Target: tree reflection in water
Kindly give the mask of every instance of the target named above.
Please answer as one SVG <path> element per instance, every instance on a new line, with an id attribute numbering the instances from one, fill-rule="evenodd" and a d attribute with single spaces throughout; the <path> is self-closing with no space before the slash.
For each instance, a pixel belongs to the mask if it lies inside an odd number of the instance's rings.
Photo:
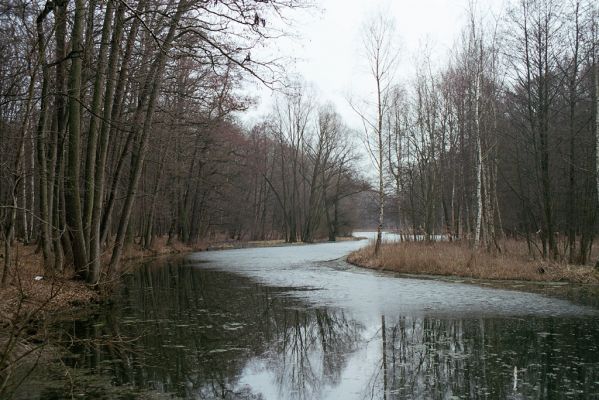
<path id="1" fill-rule="evenodd" d="M 383 372 L 380 379 L 373 381 L 374 388 L 369 388 L 372 393 L 382 393 L 372 398 L 395 399 L 418 398 L 490 398 L 494 399 L 547 398 L 594 398 L 599 392 L 599 355 L 597 351 L 598 325 L 596 320 L 516 318 L 455 319 L 399 316 L 393 321 L 383 319 L 380 337 L 385 354 L 381 356 Z"/>
<path id="2" fill-rule="evenodd" d="M 75 322 L 64 328 L 64 340 L 72 342 L 72 356 L 63 360 L 71 369 L 75 387 L 89 398 L 134 398 L 141 393 L 150 393 L 194 399 L 343 399 L 478 398 L 592 398 L 591 393 L 599 393 L 599 327 L 596 318 L 576 319 L 533 318 L 455 317 L 373 315 L 357 321 L 351 311 L 311 305 L 298 299 L 297 288 L 267 287 L 240 275 L 189 265 L 182 261 L 168 264 L 147 265 L 128 277 L 121 294 L 93 320 Z M 42 389 L 39 398 L 71 398 L 72 385 L 65 389 Z M 100 378 L 91 382 L 80 378 L 91 373 Z"/>
<path id="3" fill-rule="evenodd" d="M 277 387 L 277 398 L 308 399 L 319 398 L 324 388 L 338 385 L 340 381 L 340 376 L 348 357 L 356 348 L 361 339 L 362 326 L 348 320 L 343 312 L 334 313 L 324 309 L 314 309 L 307 312 L 295 309 L 284 309 L 281 314 L 281 318 L 276 321 L 276 326 L 274 330 L 274 347 L 266 356 L 266 361 L 261 368 L 273 371 Z"/>
<path id="4" fill-rule="evenodd" d="M 113 385 L 133 385 L 183 397 L 213 399 L 260 398 L 246 385 L 239 385 L 239 377 L 249 360 L 262 359 L 269 370 L 276 371 L 276 382 L 281 396 L 301 399 L 318 398 L 322 387 L 337 385 L 347 356 L 352 353 L 361 337 L 361 326 L 345 317 L 343 312 L 317 307 L 313 309 L 290 297 L 288 289 L 265 287 L 240 276 L 175 264 L 164 266 L 148 265 L 127 278 L 123 292 L 112 306 L 105 308 L 97 321 L 75 322 L 69 334 L 86 340 L 75 341 L 71 350 L 80 356 L 71 365 L 111 376 Z"/>

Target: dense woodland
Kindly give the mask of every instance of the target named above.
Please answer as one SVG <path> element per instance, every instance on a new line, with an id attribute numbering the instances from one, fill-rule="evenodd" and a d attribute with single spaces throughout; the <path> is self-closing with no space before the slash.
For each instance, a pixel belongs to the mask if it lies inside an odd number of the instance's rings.
<path id="1" fill-rule="evenodd" d="M 358 104 L 354 108 L 364 122 L 364 132 L 374 165 L 379 173 L 379 226 L 396 224 L 403 232 L 430 240 L 440 234 L 450 239 L 468 239 L 475 248 L 501 251 L 501 239 L 506 236 L 527 241 L 529 253 L 556 260 L 584 264 L 588 261 L 597 227 L 597 207 L 599 123 L 598 10 L 596 1 L 523 0 L 510 2 L 501 15 L 494 15 L 475 3 L 469 3 L 468 21 L 447 62 L 439 65 L 426 50 L 420 55 L 416 78 L 399 84 L 395 73 L 398 53 L 393 38 L 396 34 L 394 22 L 383 16 L 372 19 L 364 30 L 364 56 L 370 68 L 374 92 L 370 108 Z M 394 217 L 384 218 L 383 209 Z"/>
<path id="2" fill-rule="evenodd" d="M 1 158 L 1 219 L 5 256 L 4 281 L 11 266 L 11 245 L 16 240 L 39 245 L 48 271 L 58 271 L 72 263 L 80 276 L 97 283 L 102 263 L 108 261 L 110 270 L 117 270 L 124 248 L 133 241 L 149 248 L 156 236 L 168 235 L 168 240 L 193 243 L 206 238 L 223 238 L 260 240 L 276 238 L 309 242 L 323 236 L 332 240 L 349 228 L 348 197 L 366 187 L 352 171 L 355 153 L 347 138 L 348 130 L 331 106 L 321 106 L 283 80 L 282 66 L 275 61 L 253 59 L 250 50 L 282 33 L 268 27 L 271 20 L 283 20 L 286 12 L 302 4 L 283 1 L 93 1 L 3 2 L 1 13 Z M 282 90 L 271 118 L 250 129 L 240 127 L 231 114 L 246 109 L 252 100 L 241 94 L 242 82 L 249 77 Z"/>
<path id="3" fill-rule="evenodd" d="M 49 274 L 73 265 L 78 276 L 96 284 L 105 263 L 107 271 L 117 271 L 125 248 L 133 242 L 149 249 L 157 236 L 188 243 L 209 239 L 312 241 L 321 238 L 332 240 L 358 226 L 383 226 L 428 239 L 440 234 L 497 252 L 505 235 L 527 241 L 531 254 L 586 264 L 597 228 L 598 142 L 598 8 L 594 1 L 513 0 L 501 15 L 494 17 L 471 3 L 468 21 L 447 62 L 440 65 L 424 54 L 413 79 L 395 74 L 398 59 L 406 56 L 395 45 L 401 27 L 395 30 L 392 22 L 380 16 L 364 26 L 361 60 L 370 67 L 374 95 L 351 105 L 363 121 L 363 133 L 352 131 L 332 105 L 320 102 L 305 86 L 284 78 L 285 60 L 258 58 L 253 50 L 284 34 L 278 26 L 305 3 L 289 0 L 120 0 L 63 0 L 45 1 L 1 0 L 0 7 L 0 223 L 3 252 L 2 282 L 6 281 L 13 266 L 15 242 L 37 245 Z M 242 90 L 248 79 L 279 90 L 271 114 L 255 126 L 244 126 L 234 117 L 251 106 L 253 100 Z M 371 174 L 358 168 L 369 155 L 379 176 L 374 185 L 365 180 Z"/>

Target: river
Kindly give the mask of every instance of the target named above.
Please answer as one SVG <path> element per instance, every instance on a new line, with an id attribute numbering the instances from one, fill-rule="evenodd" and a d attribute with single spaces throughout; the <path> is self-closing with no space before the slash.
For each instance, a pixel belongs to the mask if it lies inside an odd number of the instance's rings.
<path id="1" fill-rule="evenodd" d="M 343 261 L 344 256 L 365 244 L 365 240 L 346 242 L 206 252 L 146 264 L 126 278 L 122 291 L 96 315 L 63 324 L 61 338 L 71 351 L 52 367 L 35 371 L 16 398 L 49 399 L 78 398 L 101 399 L 342 399 L 500 399 L 599 398 L 599 312 L 595 301 L 544 288 L 543 293 L 503 289 L 432 279 L 413 279 L 354 267 Z"/>

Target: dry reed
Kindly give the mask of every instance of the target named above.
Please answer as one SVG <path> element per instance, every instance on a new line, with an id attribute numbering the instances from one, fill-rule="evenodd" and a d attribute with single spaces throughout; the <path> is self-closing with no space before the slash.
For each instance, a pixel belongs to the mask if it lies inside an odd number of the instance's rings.
<path id="1" fill-rule="evenodd" d="M 349 255 L 347 260 L 352 264 L 363 267 L 409 274 L 449 276 L 482 279 L 535 281 L 557 281 L 577 283 L 599 283 L 599 273 L 591 266 L 572 265 L 562 262 L 551 262 L 530 257 L 524 243 L 511 240 L 501 243 L 502 251 L 494 254 L 483 250 L 473 250 L 468 244 L 460 242 L 409 242 L 387 243 L 382 246 L 380 254 L 374 257 L 374 245 L 368 246 Z"/>

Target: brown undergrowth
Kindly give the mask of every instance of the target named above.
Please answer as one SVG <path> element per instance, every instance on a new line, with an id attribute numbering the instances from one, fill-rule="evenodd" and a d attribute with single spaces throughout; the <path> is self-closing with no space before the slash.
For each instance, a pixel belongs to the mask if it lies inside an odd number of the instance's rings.
<path id="1" fill-rule="evenodd" d="M 432 243 L 418 242 L 403 242 L 383 244 L 380 254 L 375 257 L 373 244 L 348 255 L 347 261 L 357 266 L 375 269 L 391 271 L 407 274 L 449 276 L 482 279 L 558 282 L 589 283 L 595 284 L 599 283 L 599 273 L 591 266 L 573 265 L 561 262 L 552 262 L 533 258 L 528 255 L 524 244 L 514 241 L 505 241 L 502 245 L 502 252 L 490 253 L 483 250 L 474 251 L 467 243 L 455 242 L 436 242 Z"/>
<path id="2" fill-rule="evenodd" d="M 55 313 L 72 309 L 99 301 L 112 284 L 118 282 L 118 278 L 107 278 L 106 274 L 102 274 L 100 285 L 94 288 L 90 287 L 83 281 L 74 279 L 74 271 L 67 266 L 64 272 L 58 273 L 54 276 L 45 276 L 41 251 L 34 245 L 24 245 L 20 243 L 16 243 L 12 250 L 14 261 L 9 273 L 8 284 L 0 288 L 0 324 L 14 317 L 17 311 L 22 315 L 27 315 L 27 319 L 44 318 L 47 313 Z M 167 237 L 156 237 L 149 248 L 144 248 L 136 243 L 131 244 L 124 252 L 122 260 L 122 271 L 130 270 L 140 263 L 148 259 L 167 255 L 182 254 L 199 251 L 233 249 L 251 247 L 265 247 L 286 245 L 283 240 L 246 241 L 228 240 L 224 238 L 217 238 L 211 241 L 202 241 L 192 244 L 186 244 L 176 241 L 168 243 Z M 110 258 L 110 250 L 103 255 L 103 265 L 108 265 Z M 339 240 L 349 240 L 352 238 L 339 238 Z M 4 256 L 0 253 L 0 263 Z"/>
<path id="3" fill-rule="evenodd" d="M 76 315 L 94 312 L 90 306 L 100 301 L 111 292 L 110 288 L 119 281 L 119 277 L 108 279 L 104 273 L 100 285 L 91 287 L 81 280 L 76 280 L 73 269 L 67 266 L 64 271 L 49 276 L 44 273 L 42 253 L 33 245 L 24 245 L 17 242 L 12 249 L 12 263 L 6 284 L 0 288 L 0 398 L 10 397 L 11 391 L 17 387 L 22 378 L 27 376 L 40 360 L 53 357 L 58 352 L 51 338 L 51 326 L 61 321 L 74 319 Z M 130 245 L 123 257 L 123 272 L 145 259 L 162 255 L 187 252 L 204 249 L 206 245 L 188 246 L 177 243 L 166 245 L 166 238 L 158 238 L 151 249 L 143 249 L 137 244 Z M 102 264 L 107 265 L 109 259 L 107 254 Z M 4 254 L 0 253 L 0 263 L 3 263 Z"/>
<path id="4" fill-rule="evenodd" d="M 84 281 L 76 280 L 73 269 L 67 266 L 64 271 L 51 276 L 45 275 L 41 251 L 34 245 L 25 245 L 18 243 L 13 247 L 13 264 L 10 270 L 7 285 L 0 287 L 0 320 L 11 316 L 20 307 L 21 314 L 36 311 L 36 316 L 43 317 L 43 313 L 54 313 L 100 301 L 103 292 L 102 286 L 109 286 L 108 278 L 103 273 L 99 287 L 90 287 Z M 206 242 L 201 242 L 194 245 L 188 245 L 177 242 L 167 245 L 167 237 L 160 237 L 155 240 L 151 247 L 145 249 L 137 244 L 130 245 L 125 251 L 122 258 L 123 271 L 147 259 L 166 255 L 206 250 L 211 245 Z M 111 252 L 107 251 L 103 256 L 103 266 L 108 265 Z M 0 251 L 0 260 L 4 257 Z"/>
<path id="5" fill-rule="evenodd" d="M 73 280 L 73 272 L 69 270 L 51 277 L 44 276 L 42 257 L 40 252 L 36 252 L 35 246 L 26 246 L 19 244 L 13 248 L 14 258 L 13 264 L 9 272 L 7 285 L 0 289 L 0 319 L 14 318 L 14 313 L 18 311 L 24 314 L 32 314 L 30 318 L 38 318 L 43 317 L 45 313 L 60 311 L 72 306 L 84 304 L 97 300 L 97 293 L 82 282 Z"/>

